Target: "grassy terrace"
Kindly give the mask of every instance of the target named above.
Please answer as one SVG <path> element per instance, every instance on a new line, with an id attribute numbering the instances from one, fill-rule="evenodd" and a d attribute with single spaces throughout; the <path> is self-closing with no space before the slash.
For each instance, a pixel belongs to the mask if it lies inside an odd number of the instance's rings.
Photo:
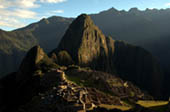
<path id="1" fill-rule="evenodd" d="M 159 106 L 167 105 L 168 103 L 168 101 L 144 101 L 140 100 L 136 103 L 142 106 L 147 108 Z"/>
<path id="2" fill-rule="evenodd" d="M 110 92 L 112 91 L 108 91 L 105 89 L 104 90 L 100 88 L 105 88 L 105 86 L 103 81 L 106 80 L 108 80 L 107 83 L 112 84 L 118 86 L 120 86 L 120 84 L 116 84 L 116 81 L 112 82 L 112 80 L 108 79 L 104 79 L 100 80 L 100 84 L 98 81 L 97 82 L 93 76 L 92 78 L 92 74 L 85 74 L 82 72 L 81 72 L 77 75 L 73 73 L 68 75 L 66 73 L 66 78 L 70 81 L 75 83 L 80 86 L 90 87 L 94 88 L 93 87 L 106 94 L 112 95 L 115 96 Z M 157 112 L 166 112 L 168 101 L 162 101 L 146 100 L 140 100 L 135 103 L 138 104 L 142 106 L 142 107 L 149 108 L 156 111 Z M 99 107 L 105 108 L 109 110 L 112 109 L 118 109 L 124 111 L 125 111 L 129 110 L 133 108 L 133 105 L 131 105 L 127 103 L 128 104 L 126 104 L 122 106 L 118 105 L 114 105 L 100 104 Z M 97 75 L 96 76 L 97 78 Z"/>
<path id="3" fill-rule="evenodd" d="M 103 104 L 99 105 L 99 107 L 105 108 L 109 110 L 114 109 L 118 109 L 124 111 L 130 110 L 132 107 L 130 106 L 124 106 L 114 105 L 110 105 Z"/>

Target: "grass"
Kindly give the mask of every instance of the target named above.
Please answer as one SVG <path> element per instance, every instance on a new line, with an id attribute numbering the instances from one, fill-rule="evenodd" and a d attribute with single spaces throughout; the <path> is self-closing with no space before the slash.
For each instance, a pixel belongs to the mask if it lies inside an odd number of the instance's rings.
<path id="1" fill-rule="evenodd" d="M 132 108 L 130 106 L 126 106 L 116 105 L 110 105 L 104 104 L 100 104 L 99 107 L 105 108 L 109 110 L 116 109 L 118 109 L 124 111 L 130 110 Z"/>
<path id="2" fill-rule="evenodd" d="M 157 112 L 166 112 L 168 101 L 146 101 L 140 100 L 136 103 L 146 108 L 150 108 L 151 110 L 155 110 Z M 100 104 L 99 107 L 105 108 L 109 110 L 114 109 L 118 109 L 124 111 L 126 111 L 132 109 L 133 107 L 129 105 L 130 106 L 126 105 L 128 106 L 114 105 Z"/>
<path id="3" fill-rule="evenodd" d="M 90 78 L 85 75 L 79 75 L 79 77 L 77 76 L 72 76 L 66 75 L 66 77 L 68 80 L 73 82 L 80 86 L 85 87 L 90 87 L 95 88 L 105 93 L 106 94 L 113 96 L 115 95 L 110 91 L 106 89 L 104 90 L 105 87 L 102 83 L 98 84 L 100 83 L 96 84 L 96 81 Z"/>
<path id="4" fill-rule="evenodd" d="M 146 108 L 150 108 L 150 109 L 155 111 L 158 112 L 166 112 L 167 110 L 167 104 L 170 102 L 166 101 L 144 101 L 140 100 L 136 103 Z"/>
<path id="5" fill-rule="evenodd" d="M 140 100 L 136 103 L 142 106 L 147 108 L 159 106 L 167 105 L 168 103 L 168 101 L 146 101 Z"/>
<path id="6" fill-rule="evenodd" d="M 160 105 L 162 106 L 150 107 L 150 109 L 151 109 L 158 112 L 167 112 L 167 107 L 168 109 L 167 105 Z"/>

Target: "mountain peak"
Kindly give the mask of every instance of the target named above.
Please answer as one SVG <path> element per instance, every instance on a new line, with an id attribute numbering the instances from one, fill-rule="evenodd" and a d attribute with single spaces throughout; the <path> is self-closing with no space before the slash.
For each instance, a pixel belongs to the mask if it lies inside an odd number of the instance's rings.
<path id="1" fill-rule="evenodd" d="M 70 48 L 70 41 L 71 39 L 73 43 L 72 43 L 71 47 L 74 48 L 74 47 L 77 48 L 81 45 L 79 44 L 83 41 L 83 37 L 84 38 L 88 39 L 93 38 L 99 35 L 103 35 L 99 37 L 104 37 L 104 35 L 103 34 L 93 22 L 91 18 L 91 17 L 86 14 L 82 14 L 76 18 L 69 27 L 62 39 L 59 45 L 59 48 L 64 50 Z M 74 50 L 76 49 L 72 49 L 71 51 Z"/>
<path id="2" fill-rule="evenodd" d="M 94 58 L 95 58 L 101 54 L 100 52 L 104 52 L 103 53 L 102 55 L 106 55 L 108 51 L 107 46 L 106 39 L 104 35 L 101 31 L 93 22 L 90 16 L 86 15 L 87 14 L 82 14 L 75 19 L 66 32 L 60 43 L 58 47 L 54 52 L 57 54 L 61 51 L 67 51 L 69 55 L 73 58 L 74 62 L 79 65 L 89 65 Z"/>
<path id="3" fill-rule="evenodd" d="M 118 10 L 113 7 L 107 10 L 110 12 L 117 12 Z"/>
<path id="4" fill-rule="evenodd" d="M 26 56 L 23 60 L 20 66 L 20 68 L 18 72 L 17 79 L 18 80 L 23 80 L 25 78 L 31 77 L 32 72 L 34 71 L 37 64 L 42 60 L 43 60 L 46 55 L 43 50 L 38 44 L 37 46 L 35 46 L 29 50 Z M 24 74 L 26 75 L 23 75 Z"/>
<path id="5" fill-rule="evenodd" d="M 91 18 L 91 17 L 86 14 L 82 14 L 76 18 L 75 21 L 73 21 L 72 25 L 69 27 L 73 27 L 71 26 L 76 27 L 84 27 L 84 28 L 95 24 L 93 22 Z"/>
<path id="6" fill-rule="evenodd" d="M 136 7 L 132 8 L 128 11 L 134 13 L 136 12 L 139 12 L 140 10 Z"/>

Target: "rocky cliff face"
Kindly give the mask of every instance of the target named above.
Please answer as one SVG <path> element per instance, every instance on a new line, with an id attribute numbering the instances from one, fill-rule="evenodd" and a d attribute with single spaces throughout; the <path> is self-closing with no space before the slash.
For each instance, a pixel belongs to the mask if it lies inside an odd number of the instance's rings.
<path id="1" fill-rule="evenodd" d="M 61 51 L 66 50 L 72 58 L 75 63 L 81 66 L 88 66 L 92 68 L 93 69 L 108 72 L 113 73 L 117 72 L 118 76 L 120 76 L 125 79 L 133 82 L 144 89 L 149 90 L 152 94 L 156 95 L 160 95 L 161 88 L 162 82 L 162 76 L 161 70 L 159 64 L 155 58 L 148 52 L 142 48 L 131 45 L 124 42 L 116 41 L 115 41 L 110 37 L 105 37 L 103 33 L 101 32 L 97 26 L 95 26 L 90 17 L 90 16 L 83 14 L 84 15 L 80 15 L 77 19 L 75 19 L 66 32 L 59 45 L 58 48 L 53 51 L 56 55 Z"/>
<path id="2" fill-rule="evenodd" d="M 95 69 L 102 70 L 110 71 L 109 69 L 108 54 L 108 50 L 106 38 L 103 34 L 99 29 L 98 27 L 94 25 L 93 21 L 92 21 L 90 17 L 84 14 L 80 16 L 70 25 L 70 26 L 63 37 L 60 43 L 58 48 L 55 50 L 54 51 L 57 55 L 60 51 L 64 50 L 68 52 L 71 56 L 76 64 L 83 66 L 90 66 L 90 67 Z M 101 61 L 102 60 L 104 61 Z"/>

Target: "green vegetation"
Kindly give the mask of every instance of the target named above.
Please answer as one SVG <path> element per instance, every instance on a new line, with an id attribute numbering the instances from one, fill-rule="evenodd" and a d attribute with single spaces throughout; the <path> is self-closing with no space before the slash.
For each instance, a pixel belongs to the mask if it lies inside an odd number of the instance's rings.
<path id="1" fill-rule="evenodd" d="M 41 70 L 43 73 L 48 72 L 46 71 L 53 69 L 51 68 L 55 68 L 55 69 L 60 67 L 60 66 L 56 64 L 49 58 L 48 57 L 46 54 L 43 59 L 36 65 L 37 70 Z"/>
<path id="2" fill-rule="evenodd" d="M 168 103 L 168 101 L 146 101 L 140 100 L 136 103 L 144 107 L 148 107 L 146 108 L 150 107 L 153 107 L 167 105 Z"/>
<path id="3" fill-rule="evenodd" d="M 0 31 L 0 40 L 1 38 L 0 46 L 0 50 L 7 54 L 11 54 L 15 51 L 14 50 L 22 51 L 26 51 L 32 47 L 37 44 L 37 42 L 35 38 L 34 37 L 31 32 L 19 32 L 21 31 L 10 32 Z"/>
<path id="4" fill-rule="evenodd" d="M 151 109 L 155 111 L 162 112 L 167 112 L 168 106 L 166 105 L 159 105 L 161 106 L 158 105 L 153 107 L 148 107 Z"/>
<path id="5" fill-rule="evenodd" d="M 168 110 L 167 105 L 169 102 L 167 101 L 146 101 L 140 100 L 136 103 L 146 108 L 148 108 L 157 112 L 167 112 L 167 108 Z"/>
<path id="6" fill-rule="evenodd" d="M 109 110 L 116 109 L 118 109 L 124 111 L 130 110 L 132 108 L 130 106 L 126 106 L 114 105 L 110 105 L 103 104 L 99 105 L 99 107 L 105 108 Z"/>
<path id="7" fill-rule="evenodd" d="M 105 94 L 114 95 L 110 90 L 106 89 L 106 88 L 103 81 L 102 80 L 98 81 L 100 80 L 94 80 L 94 79 L 87 75 L 83 75 L 75 76 L 66 75 L 67 79 L 75 83 L 80 86 L 89 87 L 95 88 L 105 93 Z"/>
<path id="8" fill-rule="evenodd" d="M 67 66 L 73 64 L 74 63 L 72 59 L 72 58 L 68 52 L 63 50 L 64 51 L 60 51 L 57 56 L 57 61 L 59 62 L 56 62 L 60 65 L 64 65 Z"/>

